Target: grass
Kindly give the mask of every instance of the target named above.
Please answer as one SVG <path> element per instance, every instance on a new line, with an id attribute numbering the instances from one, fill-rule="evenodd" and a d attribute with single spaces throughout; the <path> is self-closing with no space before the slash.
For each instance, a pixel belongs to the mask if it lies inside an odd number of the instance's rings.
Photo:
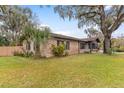
<path id="1" fill-rule="evenodd" d="M 65 57 L 59 58 L 39 59 L 28 58 L 16 57 L 0 57 L 0 87 L 43 87 L 41 88 L 50 87 L 64 87 L 68 88 L 73 87 L 124 87 L 124 55 L 114 55 L 110 56 L 101 54 L 79 54 L 81 55 L 76 55 Z"/>

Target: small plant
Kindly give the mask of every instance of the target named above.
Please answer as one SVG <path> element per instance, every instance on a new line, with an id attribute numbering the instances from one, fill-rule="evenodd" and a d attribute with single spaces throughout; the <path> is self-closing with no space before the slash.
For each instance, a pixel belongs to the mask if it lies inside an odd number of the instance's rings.
<path id="1" fill-rule="evenodd" d="M 52 51 L 55 56 L 60 56 L 58 57 L 63 56 L 64 56 L 65 47 L 64 44 L 60 44 L 59 46 L 52 45 Z"/>

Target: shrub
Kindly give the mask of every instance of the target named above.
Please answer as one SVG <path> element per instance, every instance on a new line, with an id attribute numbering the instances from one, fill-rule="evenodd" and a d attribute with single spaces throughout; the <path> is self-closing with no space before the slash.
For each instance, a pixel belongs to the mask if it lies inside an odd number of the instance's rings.
<path id="1" fill-rule="evenodd" d="M 9 46 L 10 42 L 8 38 L 7 40 L 7 38 L 0 35 L 0 46 Z"/>
<path id="2" fill-rule="evenodd" d="M 124 50 L 117 49 L 116 52 L 124 52 Z"/>
<path id="3" fill-rule="evenodd" d="M 118 47 L 116 47 L 115 46 L 114 51 L 119 52 L 124 52 L 124 47 L 122 46 Z"/>
<path id="4" fill-rule="evenodd" d="M 16 51 L 14 52 L 14 56 L 18 56 L 25 57 L 29 57 L 33 56 L 33 52 L 23 52 L 25 53 Z"/>
<path id="5" fill-rule="evenodd" d="M 24 55 L 24 57 L 32 57 L 33 56 L 33 52 L 25 52 Z"/>
<path id="6" fill-rule="evenodd" d="M 65 52 L 64 54 L 65 48 L 64 44 L 60 44 L 59 46 L 52 45 L 52 51 L 55 56 L 60 56 L 58 57 L 63 56 L 64 56 Z"/>
<path id="7" fill-rule="evenodd" d="M 24 56 L 24 53 L 16 51 L 14 51 L 14 56 Z"/>
<path id="8" fill-rule="evenodd" d="M 108 54 L 111 55 L 113 52 L 112 48 L 109 48 L 108 50 Z"/>

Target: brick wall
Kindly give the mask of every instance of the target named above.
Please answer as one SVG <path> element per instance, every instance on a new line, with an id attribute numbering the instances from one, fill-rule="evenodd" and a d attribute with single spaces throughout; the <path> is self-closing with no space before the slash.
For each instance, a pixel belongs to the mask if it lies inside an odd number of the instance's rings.
<path id="1" fill-rule="evenodd" d="M 68 52 L 70 55 L 73 54 L 78 54 L 79 52 L 79 45 L 78 41 L 76 41 L 70 40 L 70 50 L 69 48 Z"/>
<path id="2" fill-rule="evenodd" d="M 57 41 L 58 39 L 52 38 L 50 39 L 45 43 L 47 44 L 42 44 L 41 47 L 41 55 L 45 57 L 49 57 L 53 56 L 51 45 L 52 47 L 52 44 L 55 45 L 57 45 Z M 70 42 L 70 48 L 71 49 L 67 50 L 69 54 L 69 55 L 74 54 L 78 54 L 79 52 L 79 48 L 78 41 L 69 40 Z M 67 41 L 63 39 L 62 39 L 62 40 Z M 59 40 L 60 40 L 60 39 L 59 39 Z"/>
<path id="3" fill-rule="evenodd" d="M 52 44 L 55 45 L 57 45 L 57 43 L 56 39 L 51 38 L 51 39 L 48 40 L 45 44 L 41 44 L 41 49 L 40 47 L 41 51 L 41 56 L 46 57 L 52 57 L 53 56 L 52 49 Z"/>
<path id="4" fill-rule="evenodd" d="M 22 47 L 23 48 L 22 46 L 0 46 L 0 56 L 13 56 L 14 55 L 14 51 L 22 52 L 23 51 Z"/>

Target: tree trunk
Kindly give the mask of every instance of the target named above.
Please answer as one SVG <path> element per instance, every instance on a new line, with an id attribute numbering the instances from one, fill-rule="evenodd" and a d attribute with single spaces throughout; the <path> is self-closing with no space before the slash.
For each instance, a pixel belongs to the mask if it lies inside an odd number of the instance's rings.
<path id="1" fill-rule="evenodd" d="M 109 54 L 111 50 L 110 51 L 111 47 L 111 35 L 108 35 L 104 37 L 104 44 L 103 42 L 104 46 L 103 49 L 103 53 L 108 54 Z"/>

